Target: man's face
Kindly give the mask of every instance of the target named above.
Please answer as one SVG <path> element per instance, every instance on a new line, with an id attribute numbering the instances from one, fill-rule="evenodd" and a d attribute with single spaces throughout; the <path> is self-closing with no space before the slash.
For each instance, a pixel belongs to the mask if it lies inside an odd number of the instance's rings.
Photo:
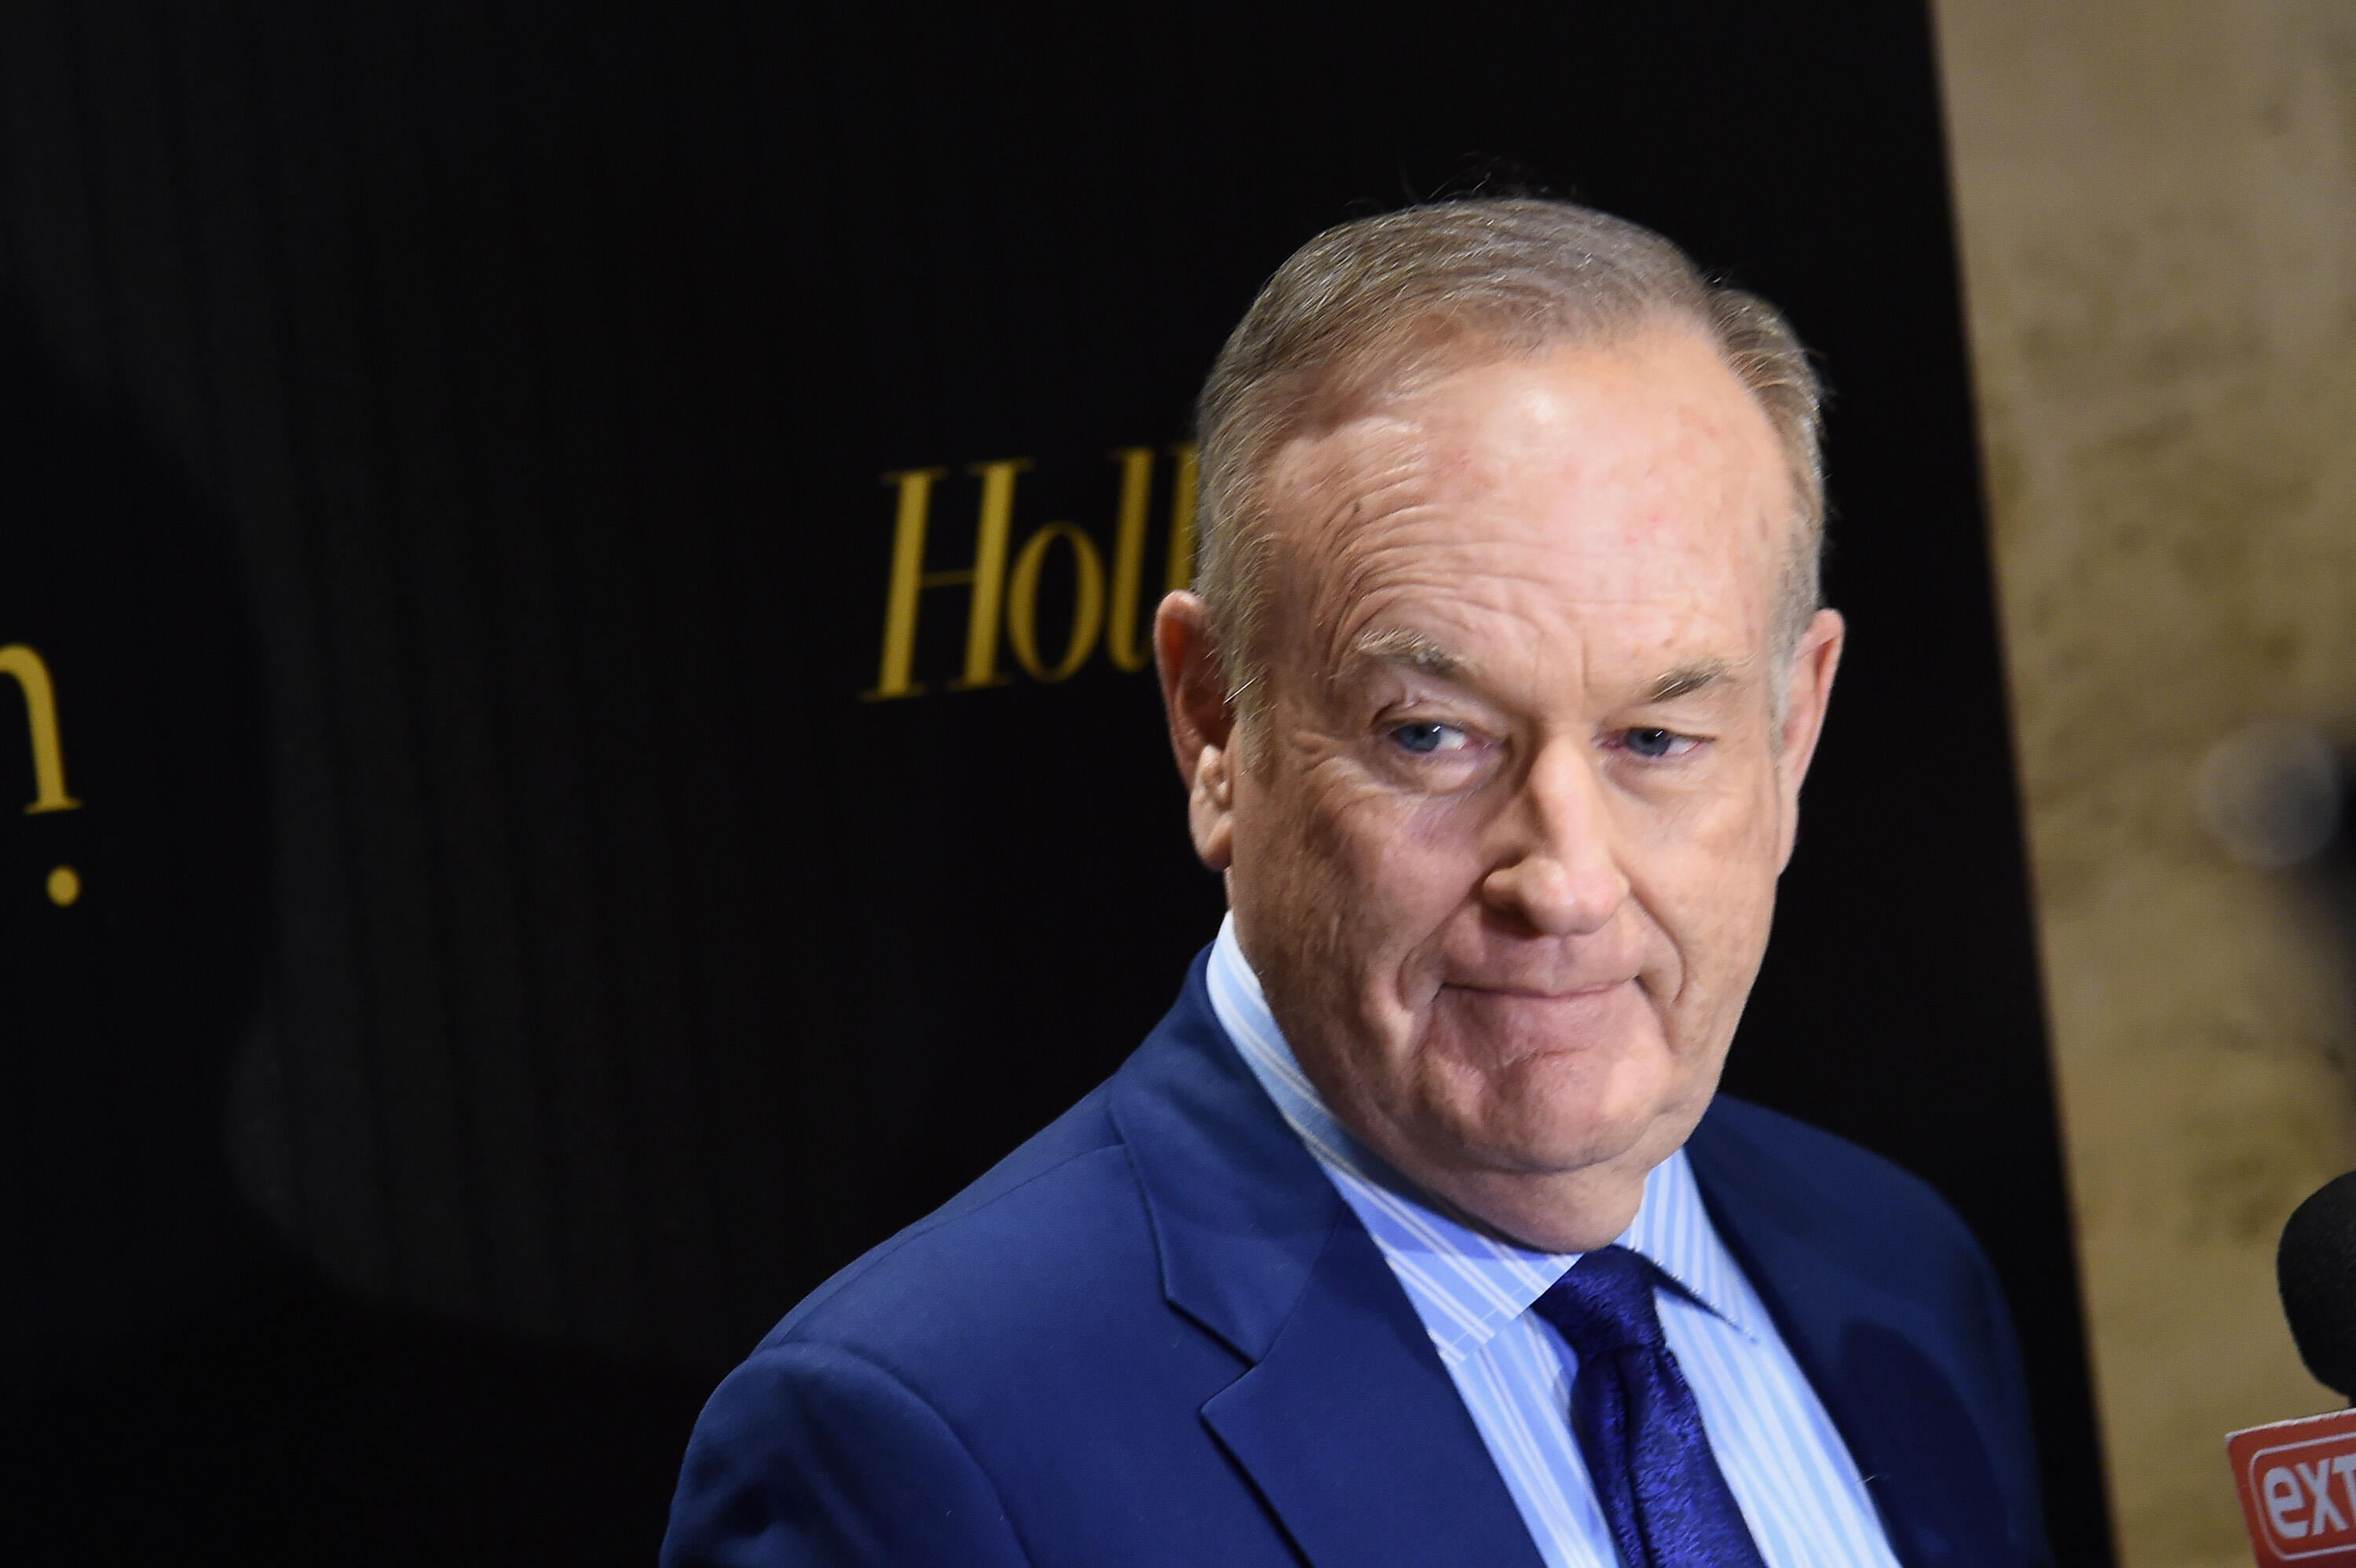
<path id="1" fill-rule="evenodd" d="M 1261 711 L 1209 762 L 1221 809 L 1196 813 L 1198 843 L 1226 873 L 1240 940 L 1304 1069 L 1344 1124 L 1406 1172 L 1506 1232 L 1557 1248 L 1602 1244 L 1631 1219 L 1644 1173 L 1680 1145 L 1707 1105 L 1768 938 L 1775 880 L 1792 847 L 1798 789 L 1838 654 L 1839 618 L 1820 614 L 1790 665 L 1770 648 L 1794 500 L 1768 419 L 1697 329 L 1665 323 L 1617 343 L 1476 365 L 1372 403 L 1275 453 L 1266 491 L 1275 539 Z"/>

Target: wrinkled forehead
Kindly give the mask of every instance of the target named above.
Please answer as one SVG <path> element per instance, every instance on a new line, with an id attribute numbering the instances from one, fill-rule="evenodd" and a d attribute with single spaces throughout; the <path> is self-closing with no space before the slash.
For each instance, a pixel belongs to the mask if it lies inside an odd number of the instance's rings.
<path id="1" fill-rule="evenodd" d="M 1286 623 L 1310 609 L 1327 639 L 1355 634 L 1366 613 L 1402 592 L 1493 590 L 1607 603 L 1690 597 L 1715 617 L 1765 634 L 1798 523 L 1790 476 L 1767 415 L 1700 332 L 1668 324 L 1614 344 L 1564 346 L 1539 355 L 1488 360 L 1374 393 L 1299 432 L 1272 456 L 1267 495 L 1270 546 Z"/>

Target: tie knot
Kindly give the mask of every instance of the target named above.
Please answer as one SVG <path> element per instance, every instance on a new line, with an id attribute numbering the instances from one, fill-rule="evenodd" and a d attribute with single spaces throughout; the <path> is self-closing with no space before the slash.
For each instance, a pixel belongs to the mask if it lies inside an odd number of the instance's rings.
<path id="1" fill-rule="evenodd" d="M 1583 1364 L 1614 1350 L 1632 1349 L 1661 1350 L 1665 1343 L 1654 1299 L 1655 1270 L 1652 1264 L 1629 1249 L 1614 1244 L 1586 1254 L 1536 1302 L 1536 1309 L 1562 1333 Z"/>

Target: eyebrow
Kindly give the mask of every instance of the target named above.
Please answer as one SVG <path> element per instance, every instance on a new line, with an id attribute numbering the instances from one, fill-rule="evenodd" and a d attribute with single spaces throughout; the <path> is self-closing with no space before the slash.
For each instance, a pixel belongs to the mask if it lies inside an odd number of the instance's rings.
<path id="1" fill-rule="evenodd" d="M 1702 690 L 1725 679 L 1730 672 L 1726 665 L 1719 661 L 1709 661 L 1678 667 L 1658 677 L 1649 688 L 1644 699 L 1645 705 L 1664 703 Z"/>
<path id="2" fill-rule="evenodd" d="M 1402 665 L 1433 677 L 1459 683 L 1468 681 L 1472 670 L 1467 661 L 1424 634 L 1400 629 L 1369 633 L 1358 638 L 1353 648 L 1354 661 L 1369 661 Z"/>

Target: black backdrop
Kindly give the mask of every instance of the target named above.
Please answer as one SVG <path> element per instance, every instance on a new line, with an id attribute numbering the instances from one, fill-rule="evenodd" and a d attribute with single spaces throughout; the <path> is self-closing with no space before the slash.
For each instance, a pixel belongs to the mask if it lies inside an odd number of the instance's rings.
<path id="1" fill-rule="evenodd" d="M 1504 171 L 1644 219 L 1790 311 L 1832 382 L 1833 592 L 1854 633 L 1775 943 L 1730 1068 L 1734 1087 L 1882 1149 L 1939 1185 L 1990 1246 L 2022 1321 L 2062 1561 L 2108 1559 L 1987 566 L 1927 23 L 1915 5 L 1357 7 L 1320 27 L 1179 10 L 530 5 L 530 0 L 17 0 L 0 14 L 0 631 L 53 674 L 71 809 L 16 816 L 37 783 L 0 692 L 0 1390 L 14 1434 L 7 1532 L 63 1531 L 98 1559 L 218 1543 L 257 1562 L 646 1561 L 701 1393 L 804 1289 L 972 1176 L 1108 1071 L 1158 1014 L 1218 913 L 1216 885 L 1192 862 L 1151 683 L 1099 635 L 1067 680 L 1027 675 L 1010 623 L 983 652 L 1004 683 L 961 691 L 971 585 L 922 590 L 905 697 L 879 699 L 900 473 L 934 467 L 928 571 L 971 564 L 988 463 L 1015 459 L 1008 571 L 1050 522 L 1074 521 L 1117 581 L 1125 449 L 1151 452 L 1137 613 L 1161 585 L 1191 389 L 1262 276 L 1319 227 Z M 1092 570 L 1057 532 L 1001 607 L 1055 664 Z"/>

